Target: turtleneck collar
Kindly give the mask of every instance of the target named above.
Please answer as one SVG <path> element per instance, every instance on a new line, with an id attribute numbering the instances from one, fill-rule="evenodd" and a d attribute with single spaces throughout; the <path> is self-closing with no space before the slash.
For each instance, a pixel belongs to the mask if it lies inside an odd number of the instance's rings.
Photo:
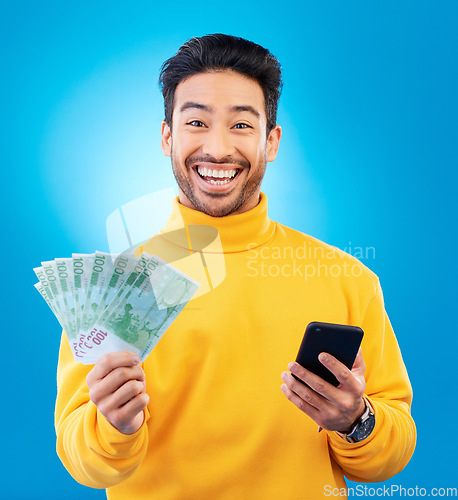
<path id="1" fill-rule="evenodd" d="M 254 208 L 244 213 L 222 217 L 213 217 L 180 204 L 177 196 L 172 203 L 172 212 L 164 229 L 160 232 L 161 236 L 175 245 L 195 251 L 201 251 L 205 253 L 224 253 L 241 252 L 258 247 L 271 239 L 275 232 L 275 223 L 267 216 L 267 196 L 261 192 L 259 204 Z"/>

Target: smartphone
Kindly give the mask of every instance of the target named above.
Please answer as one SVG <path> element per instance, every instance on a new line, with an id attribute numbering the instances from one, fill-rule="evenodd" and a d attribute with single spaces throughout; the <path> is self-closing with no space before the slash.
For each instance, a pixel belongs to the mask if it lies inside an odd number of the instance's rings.
<path id="1" fill-rule="evenodd" d="M 339 381 L 318 359 L 318 355 L 322 352 L 329 353 L 351 369 L 355 359 L 364 334 L 363 330 L 359 327 L 339 324 L 316 322 L 311 322 L 307 326 L 296 360 L 303 367 L 335 386 L 339 386 Z M 304 382 L 294 375 L 292 376 L 304 384 Z"/>

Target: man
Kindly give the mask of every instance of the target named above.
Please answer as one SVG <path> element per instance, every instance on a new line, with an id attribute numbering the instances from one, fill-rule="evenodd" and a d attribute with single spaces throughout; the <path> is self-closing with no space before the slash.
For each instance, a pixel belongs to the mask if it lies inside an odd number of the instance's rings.
<path id="1" fill-rule="evenodd" d="M 276 110 L 281 88 L 280 64 L 266 49 L 246 40 L 219 34 L 191 39 L 163 66 L 160 79 L 165 102 L 165 119 L 162 125 L 162 150 L 170 159 L 179 190 L 166 228 L 139 249 L 160 256 L 180 266 L 179 252 L 208 258 L 223 253 L 226 278 L 217 286 L 191 301 L 142 365 L 136 356 L 125 351 L 106 355 L 91 369 L 74 362 L 65 335 L 61 343 L 56 411 L 57 447 L 61 460 L 76 480 L 93 487 L 107 488 L 108 498 L 207 499 L 240 499 L 321 498 L 331 493 L 345 496 L 344 474 L 354 481 L 382 481 L 394 475 L 406 465 L 415 447 L 415 427 L 410 414 L 412 391 L 395 337 L 384 308 L 382 292 L 377 277 L 356 259 L 320 241 L 268 219 L 266 195 L 259 190 L 268 163 L 276 158 L 282 131 L 276 123 Z M 306 325 L 314 321 L 361 326 L 366 334 L 352 370 L 324 352 L 319 360 L 335 374 L 340 384 L 336 388 L 293 362 Z M 194 248 L 193 228 L 211 228 L 218 236 L 222 249 Z M 294 380 L 292 373 L 308 385 Z"/>

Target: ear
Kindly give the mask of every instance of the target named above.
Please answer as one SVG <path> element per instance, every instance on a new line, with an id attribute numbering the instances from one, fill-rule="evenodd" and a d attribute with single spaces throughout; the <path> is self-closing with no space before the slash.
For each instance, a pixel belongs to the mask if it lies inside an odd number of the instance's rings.
<path id="1" fill-rule="evenodd" d="M 277 154 L 282 133 L 281 127 L 277 124 L 271 131 L 267 139 L 267 161 L 270 162 L 276 159 Z"/>
<path id="2" fill-rule="evenodd" d="M 161 149 L 165 156 L 171 156 L 172 142 L 171 130 L 167 123 L 164 121 L 162 121 L 161 128 Z"/>

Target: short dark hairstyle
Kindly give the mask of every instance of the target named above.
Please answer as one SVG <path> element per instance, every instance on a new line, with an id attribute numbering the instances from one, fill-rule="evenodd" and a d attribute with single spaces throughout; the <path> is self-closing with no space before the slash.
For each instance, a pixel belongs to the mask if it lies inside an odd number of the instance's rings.
<path id="1" fill-rule="evenodd" d="M 171 129 L 175 90 L 179 83 L 195 74 L 230 69 L 252 79 L 260 85 L 264 93 L 267 125 L 267 135 L 276 126 L 277 107 L 282 88 L 281 68 L 277 59 L 265 48 L 255 43 L 242 38 L 219 33 L 192 38 L 182 45 L 174 56 L 165 61 L 161 68 L 159 79 L 159 84 L 164 98 L 165 120 Z"/>

